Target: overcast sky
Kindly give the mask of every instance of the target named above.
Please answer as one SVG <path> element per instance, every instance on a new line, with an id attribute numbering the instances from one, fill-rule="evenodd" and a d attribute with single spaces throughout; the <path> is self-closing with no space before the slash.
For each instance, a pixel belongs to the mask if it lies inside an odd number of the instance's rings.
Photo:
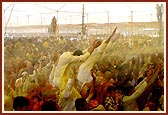
<path id="1" fill-rule="evenodd" d="M 165 8 L 166 6 L 165 2 L 135 2 L 137 3 L 131 2 L 94 2 L 90 3 L 86 2 L 87 3 L 77 2 L 67 2 L 62 3 L 54 2 L 48 2 L 44 3 L 36 2 L 25 2 L 21 3 L 17 2 L 3 2 L 2 5 L 3 21 L 2 19 L 3 23 L 4 24 L 8 22 L 8 26 L 32 25 L 49 25 L 51 22 L 52 17 L 54 16 L 58 19 L 58 23 L 61 24 L 78 24 L 82 23 L 82 13 L 83 3 L 84 5 L 84 9 L 85 15 L 84 22 L 87 23 L 107 23 L 126 22 L 130 22 L 131 20 L 131 11 L 133 11 L 133 22 L 144 22 L 157 21 L 156 14 L 156 4 L 163 4 Z"/>

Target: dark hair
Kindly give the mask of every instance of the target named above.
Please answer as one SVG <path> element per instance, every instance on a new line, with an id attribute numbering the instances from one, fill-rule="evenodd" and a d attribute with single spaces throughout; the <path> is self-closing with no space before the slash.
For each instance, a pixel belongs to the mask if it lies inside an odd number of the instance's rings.
<path id="1" fill-rule="evenodd" d="M 157 111 L 159 106 L 159 99 L 155 97 L 149 97 L 151 98 L 147 101 L 152 103 L 152 105 L 150 105 L 150 108 L 149 106 L 151 112 L 152 111 Z"/>
<path id="2" fill-rule="evenodd" d="M 109 86 L 108 88 L 107 86 L 107 92 L 109 93 L 114 92 L 118 89 L 114 86 Z"/>
<path id="3" fill-rule="evenodd" d="M 162 94 L 162 88 L 164 87 L 160 86 L 154 86 L 152 90 L 152 97 L 155 97 L 160 98 Z"/>
<path id="4" fill-rule="evenodd" d="M 75 106 L 77 111 L 86 111 L 88 110 L 85 110 L 85 106 L 87 102 L 86 101 L 84 98 L 77 98 L 75 101 Z"/>
<path id="5" fill-rule="evenodd" d="M 137 81 L 137 85 L 138 84 L 144 79 L 143 77 L 139 77 Z"/>
<path id="6" fill-rule="evenodd" d="M 79 56 L 84 54 L 83 53 L 81 50 L 74 50 L 76 51 L 72 54 L 75 56 Z"/>
<path id="7" fill-rule="evenodd" d="M 18 109 L 19 108 L 23 108 L 24 106 L 28 106 L 30 104 L 30 100 L 27 98 L 22 96 L 18 96 L 14 98 L 13 107 L 13 108 L 16 112 Z"/>
<path id="8" fill-rule="evenodd" d="M 44 102 L 42 106 L 41 105 L 41 110 L 44 111 L 57 111 L 56 104 L 56 102 L 52 100 L 51 100 Z"/>
<path id="9" fill-rule="evenodd" d="M 117 69 L 120 71 L 122 71 L 129 68 L 129 64 L 128 63 L 124 63 L 126 64 L 120 65 Z"/>
<path id="10" fill-rule="evenodd" d="M 135 88 L 131 85 L 125 85 L 122 91 L 122 93 L 125 95 L 127 95 Z"/>

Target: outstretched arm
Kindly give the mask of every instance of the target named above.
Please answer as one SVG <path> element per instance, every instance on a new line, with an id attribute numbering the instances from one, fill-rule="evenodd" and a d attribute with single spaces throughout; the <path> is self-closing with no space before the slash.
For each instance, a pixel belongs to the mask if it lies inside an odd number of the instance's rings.
<path id="1" fill-rule="evenodd" d="M 96 74 L 94 69 L 91 70 L 91 75 L 93 79 L 91 83 L 92 84 L 87 98 L 86 99 L 86 100 L 88 103 L 93 96 L 95 92 L 95 84 L 96 80 L 95 82 L 96 78 Z"/>
<path id="2" fill-rule="evenodd" d="M 116 32 L 117 27 L 116 26 L 112 33 L 109 37 L 105 42 L 105 43 L 109 43 L 109 42 Z"/>
<path id="3" fill-rule="evenodd" d="M 157 67 L 156 65 L 155 73 L 150 77 L 146 79 L 148 80 L 146 80 L 148 83 L 148 88 L 153 82 L 154 84 L 154 82 L 156 79 L 161 69 L 164 65 L 164 64 L 163 60 L 159 59 L 158 62 Z"/>

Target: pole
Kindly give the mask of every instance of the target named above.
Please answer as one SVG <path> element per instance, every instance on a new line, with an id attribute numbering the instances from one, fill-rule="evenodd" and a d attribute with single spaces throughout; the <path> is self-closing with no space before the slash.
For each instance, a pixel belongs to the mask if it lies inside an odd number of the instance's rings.
<path id="1" fill-rule="evenodd" d="M 41 15 L 41 34 L 43 29 L 42 28 L 42 12 Z"/>
<path id="2" fill-rule="evenodd" d="M 18 15 L 17 17 L 17 28 L 18 26 Z"/>
<path id="3" fill-rule="evenodd" d="M 27 15 L 28 21 L 27 31 L 28 33 L 29 21 L 29 15 Z"/>
<path id="4" fill-rule="evenodd" d="M 71 15 L 70 16 L 70 24 L 72 24 Z"/>
<path id="5" fill-rule="evenodd" d="M 88 24 L 89 17 L 88 16 L 88 12 L 87 14 L 87 22 Z"/>
<path id="6" fill-rule="evenodd" d="M 133 11 L 131 11 L 131 16 L 132 28 L 132 38 L 133 36 Z"/>
<path id="7" fill-rule="evenodd" d="M 5 10 L 4 11 L 4 16 L 5 28 L 5 34 L 6 32 L 6 21 Z"/>
<path id="8" fill-rule="evenodd" d="M 109 11 L 107 9 L 107 17 L 108 29 L 108 35 L 110 30 L 109 21 Z"/>
<path id="9" fill-rule="evenodd" d="M 131 11 L 131 22 L 133 22 L 133 11 Z"/>
<path id="10" fill-rule="evenodd" d="M 83 39 L 84 31 L 84 5 L 83 3 L 82 15 L 82 37 Z"/>
<path id="11" fill-rule="evenodd" d="M 5 31 L 6 33 L 6 29 L 11 17 L 12 12 L 14 8 L 14 3 L 13 6 L 8 19 L 7 23 L 5 25 Z M 7 8 L 6 7 L 6 9 L 7 9 Z M 4 12 L 5 12 L 5 11 L 4 10 Z"/>
<path id="12" fill-rule="evenodd" d="M 28 27 L 29 25 L 29 15 L 27 15 L 28 21 Z"/>
<path id="13" fill-rule="evenodd" d="M 58 16 L 58 12 L 67 4 L 63 4 L 56 12 L 57 12 L 57 30 L 56 30 L 58 33 L 59 35 L 59 29 Z"/>
<path id="14" fill-rule="evenodd" d="M 42 12 L 41 14 L 41 26 L 42 24 Z"/>
<path id="15" fill-rule="evenodd" d="M 150 13 L 151 17 L 151 23 L 153 20 L 152 19 L 153 15 L 151 14 Z"/>

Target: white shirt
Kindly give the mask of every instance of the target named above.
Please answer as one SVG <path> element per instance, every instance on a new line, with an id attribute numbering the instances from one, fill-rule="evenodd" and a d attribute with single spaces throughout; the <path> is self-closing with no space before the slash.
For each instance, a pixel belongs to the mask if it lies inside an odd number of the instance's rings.
<path id="1" fill-rule="evenodd" d="M 57 86 L 59 89 L 61 85 L 61 81 L 65 71 L 69 64 L 75 62 L 82 62 L 86 60 L 90 55 L 90 53 L 88 52 L 82 55 L 78 56 L 73 56 L 73 54 L 72 56 L 73 52 L 64 52 L 60 57 L 54 72 L 54 78 L 52 82 L 53 87 L 54 86 Z"/>
<path id="2" fill-rule="evenodd" d="M 75 95 L 74 88 L 73 90 L 74 86 L 73 88 L 74 84 L 74 79 L 70 78 L 69 78 L 65 88 L 60 94 L 60 98 L 59 99 L 58 104 L 62 110 L 63 111 L 76 111 L 75 102 L 76 99 L 81 97 L 82 96 Z"/>
<path id="3" fill-rule="evenodd" d="M 106 44 L 104 40 L 101 45 L 94 50 L 93 52 L 85 62 L 81 64 L 81 67 L 80 65 L 77 77 L 78 80 L 84 83 L 92 81 L 92 78 L 90 74 L 90 71 L 93 67 L 96 61 L 97 63 L 98 59 L 99 61 L 101 57 L 103 53 L 103 52 L 107 45 L 107 42 Z"/>

